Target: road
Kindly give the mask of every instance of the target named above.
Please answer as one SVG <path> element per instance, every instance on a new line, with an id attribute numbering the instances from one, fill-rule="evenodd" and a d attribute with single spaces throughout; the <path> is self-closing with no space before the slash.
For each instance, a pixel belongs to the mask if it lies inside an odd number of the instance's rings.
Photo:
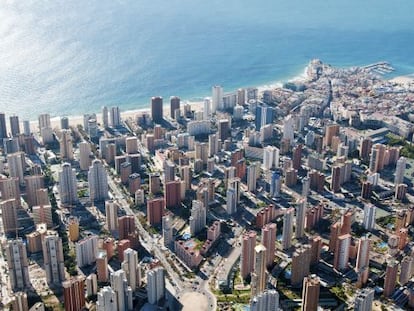
<path id="1" fill-rule="evenodd" d="M 1 215 L 1 210 L 0 212 L 0 306 L 2 302 L 4 305 L 8 304 L 11 300 L 12 298 L 9 280 L 8 266 L 5 258 L 3 255 L 3 246 L 7 241 L 7 239 L 3 232 L 3 227 Z"/>
<path id="2" fill-rule="evenodd" d="M 213 293 L 209 290 L 208 281 L 201 279 L 198 275 L 192 283 L 188 284 L 188 281 L 184 282 L 182 277 L 178 275 L 172 268 L 158 242 L 157 239 L 154 238 L 145 230 L 136 214 L 132 210 L 124 195 L 112 178 L 108 174 L 108 184 L 114 197 L 121 205 L 127 215 L 133 215 L 135 218 L 136 225 L 140 238 L 141 245 L 149 252 L 158 258 L 173 282 L 174 289 L 176 290 L 178 297 L 186 292 L 196 291 L 206 296 L 211 310 L 216 310 L 216 304 L 217 306 L 216 298 Z"/>

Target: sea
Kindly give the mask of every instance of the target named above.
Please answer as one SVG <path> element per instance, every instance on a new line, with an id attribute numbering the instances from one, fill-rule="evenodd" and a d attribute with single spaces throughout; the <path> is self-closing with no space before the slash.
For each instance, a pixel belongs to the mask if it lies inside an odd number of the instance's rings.
<path id="1" fill-rule="evenodd" d="M 300 76 L 311 59 L 317 58 L 334 66 L 343 67 L 363 65 L 388 60 L 395 69 L 394 76 L 414 74 L 414 25 L 412 16 L 414 0 L 255 0 L 87 0 L 0 0 L 0 111 L 33 120 L 41 113 L 49 113 L 53 116 L 69 116 L 100 111 L 102 106 L 119 106 L 121 111 L 148 108 L 151 96 L 163 96 L 165 105 L 171 95 L 180 96 L 183 100 L 196 101 L 211 95 L 212 85 L 222 85 L 226 93 L 241 87 L 272 85 Z"/>

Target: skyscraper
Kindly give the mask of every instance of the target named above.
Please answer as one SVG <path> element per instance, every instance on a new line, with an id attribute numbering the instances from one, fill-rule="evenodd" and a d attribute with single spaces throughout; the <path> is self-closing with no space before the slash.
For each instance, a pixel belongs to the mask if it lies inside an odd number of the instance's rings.
<path id="1" fill-rule="evenodd" d="M 122 269 L 125 273 L 128 284 L 131 288 L 133 292 L 134 291 L 141 285 L 141 274 L 140 267 L 138 259 L 138 253 L 134 250 L 130 248 L 129 248 L 124 251 L 124 260 L 121 265 Z"/>
<path id="2" fill-rule="evenodd" d="M 42 241 L 44 268 L 46 273 L 47 282 L 50 284 L 54 284 L 59 285 L 65 280 L 64 261 L 63 251 L 62 244 L 62 240 L 56 231 L 47 231 L 46 235 Z"/>
<path id="3" fill-rule="evenodd" d="M 151 304 L 157 304 L 161 299 L 165 297 L 165 279 L 164 270 L 161 266 L 156 268 L 148 271 L 147 274 L 147 284 L 148 302 Z"/>
<path id="4" fill-rule="evenodd" d="M 275 290 L 268 290 L 253 297 L 250 304 L 250 310 L 253 311 L 278 311 L 279 309 L 279 293 Z"/>
<path id="5" fill-rule="evenodd" d="M 90 156 L 91 154 L 91 146 L 89 142 L 84 141 L 80 143 L 79 144 L 79 161 L 80 169 L 86 171 L 84 170 L 88 170 L 91 164 Z"/>
<path id="6" fill-rule="evenodd" d="M 108 280 L 108 252 L 105 250 L 98 250 L 97 253 L 96 260 L 97 280 L 100 282 L 107 282 Z"/>
<path id="7" fill-rule="evenodd" d="M 356 292 L 354 306 L 354 311 L 371 311 L 373 303 L 375 291 L 371 288 L 365 288 Z"/>
<path id="8" fill-rule="evenodd" d="M 85 284 L 85 280 L 83 276 L 78 276 L 72 278 L 69 280 L 62 282 L 64 301 L 65 311 L 78 311 L 82 310 L 85 306 L 85 295 L 84 290 Z"/>
<path id="9" fill-rule="evenodd" d="M 190 231 L 191 235 L 195 235 L 203 229 L 206 225 L 206 209 L 201 201 L 195 200 L 192 201 L 191 215 L 189 219 L 190 227 Z"/>
<path id="10" fill-rule="evenodd" d="M 283 249 L 287 249 L 291 247 L 292 243 L 293 225 L 293 214 L 294 210 L 293 208 L 289 208 L 284 210 L 283 222 L 282 237 L 282 245 Z"/>
<path id="11" fill-rule="evenodd" d="M 2 198 L 2 200 L 15 199 L 19 202 L 20 202 L 20 198 L 19 179 L 16 177 L 10 177 L 8 178 L 0 178 L 0 190 Z"/>
<path id="12" fill-rule="evenodd" d="M 34 175 L 25 177 L 26 191 L 27 204 L 30 206 L 34 206 L 42 203 L 38 203 L 37 196 L 37 190 L 44 188 L 44 176 L 42 175 Z"/>
<path id="13" fill-rule="evenodd" d="M 60 118 L 60 126 L 62 130 L 64 129 L 68 130 L 69 128 L 69 118 L 64 116 Z"/>
<path id="14" fill-rule="evenodd" d="M 6 124 L 5 115 L 4 113 L 0 113 L 0 141 L 1 143 L 3 139 L 7 137 L 7 133 Z"/>
<path id="15" fill-rule="evenodd" d="M 274 111 L 272 107 L 266 106 L 258 106 L 256 107 L 255 118 L 255 125 L 256 131 L 260 131 L 260 129 L 264 126 L 273 122 L 273 117 Z"/>
<path id="16" fill-rule="evenodd" d="M 119 238 L 120 240 L 129 238 L 129 236 L 135 232 L 136 228 L 135 221 L 135 217 L 132 215 L 126 215 L 118 218 L 118 228 Z"/>
<path id="17" fill-rule="evenodd" d="M 269 169 L 278 168 L 279 166 L 279 150 L 277 147 L 268 145 L 264 148 L 263 149 L 263 166 L 265 169 Z"/>
<path id="18" fill-rule="evenodd" d="M 275 223 L 268 223 L 262 228 L 261 232 L 262 238 L 261 242 L 266 248 L 266 266 L 268 267 L 272 266 L 273 263 L 275 258 L 276 240 L 276 235 L 277 227 Z"/>
<path id="19" fill-rule="evenodd" d="M 255 163 L 253 163 L 247 167 L 247 185 L 248 191 L 252 192 L 256 190 L 257 172 L 257 167 Z"/>
<path id="20" fill-rule="evenodd" d="M 96 260 L 96 256 L 98 248 L 98 236 L 96 235 L 89 235 L 75 244 L 76 246 L 76 260 L 78 267 L 82 267 L 93 264 Z"/>
<path id="21" fill-rule="evenodd" d="M 97 201 L 102 201 L 108 198 L 108 186 L 107 175 L 104 167 L 101 161 L 96 159 L 92 163 L 92 165 L 89 169 L 88 175 L 89 191 L 90 199 L 92 202 Z"/>
<path id="22" fill-rule="evenodd" d="M 74 157 L 73 152 L 73 144 L 72 139 L 71 130 L 65 130 L 65 129 L 61 131 L 60 147 L 60 151 L 61 157 L 64 160 L 73 160 Z"/>
<path id="23" fill-rule="evenodd" d="M 18 225 L 17 212 L 18 207 L 20 206 L 18 201 L 15 199 L 7 199 L 9 200 L 0 201 L 0 209 L 2 212 L 2 217 L 3 229 L 6 234 L 9 233 L 15 233 L 19 229 Z"/>
<path id="24" fill-rule="evenodd" d="M 9 176 L 11 177 L 15 177 L 19 178 L 19 183 L 22 187 L 24 184 L 24 173 L 26 165 L 25 158 L 25 156 L 23 152 L 15 152 L 17 153 L 8 154 L 7 156 L 7 160 L 9 168 Z"/>
<path id="25" fill-rule="evenodd" d="M 264 291 L 266 287 L 266 262 L 267 256 L 266 251 L 266 247 L 259 243 L 254 249 L 255 257 L 254 270 L 252 274 L 252 283 L 251 290 L 252 296 L 258 295 Z"/>
<path id="26" fill-rule="evenodd" d="M 161 223 L 162 217 L 164 213 L 165 201 L 163 198 L 156 198 L 147 201 L 147 220 L 150 225 L 156 225 Z"/>
<path id="27" fill-rule="evenodd" d="M 236 213 L 237 211 L 237 197 L 236 190 L 233 188 L 229 187 L 227 190 L 226 195 L 226 212 L 230 215 L 232 215 Z"/>
<path id="28" fill-rule="evenodd" d="M 168 182 L 165 185 L 165 196 L 164 194 L 165 200 L 165 206 L 168 208 L 172 208 L 177 207 L 180 205 L 181 201 L 181 181 L 179 180 L 176 180 Z"/>
<path id="29" fill-rule="evenodd" d="M 256 232 L 252 231 L 248 231 L 250 232 L 245 233 L 242 238 L 242 247 L 240 263 L 240 272 L 243 279 L 246 279 L 254 269 L 254 250 L 256 243 Z"/>
<path id="30" fill-rule="evenodd" d="M 118 203 L 112 200 L 108 200 L 106 201 L 105 202 L 105 210 L 106 222 L 109 231 L 114 232 L 118 230 Z"/>
<path id="31" fill-rule="evenodd" d="M 170 99 L 170 117 L 173 119 L 175 119 L 175 115 L 177 109 L 178 111 L 180 108 L 180 98 L 177 96 L 171 96 Z"/>
<path id="32" fill-rule="evenodd" d="M 364 284 L 368 281 L 369 265 L 370 242 L 370 241 L 369 237 L 365 236 L 364 236 L 359 239 L 359 241 L 357 251 L 357 257 L 355 266 L 355 270 L 359 276 L 358 280 L 360 285 Z"/>
<path id="33" fill-rule="evenodd" d="M 387 264 L 385 276 L 384 281 L 384 289 L 383 294 L 385 297 L 389 297 L 394 293 L 397 280 L 397 276 L 399 267 L 399 264 L 397 260 L 391 259 Z"/>
<path id="34" fill-rule="evenodd" d="M 170 215 L 164 215 L 162 218 L 162 230 L 163 236 L 164 246 L 168 248 L 171 248 L 173 244 L 173 227 Z"/>
<path id="35" fill-rule="evenodd" d="M 26 251 L 26 247 L 21 238 L 14 240 L 8 240 L 5 249 L 9 272 L 10 282 L 12 290 L 15 291 L 19 289 L 23 289 L 30 286 L 30 280 L 29 275 L 27 254 Z"/>
<path id="36" fill-rule="evenodd" d="M 307 203 L 306 198 L 302 197 L 298 202 L 296 206 L 296 223 L 295 234 L 296 238 L 301 238 L 304 236 L 305 232 L 305 227 L 306 207 Z"/>
<path id="37" fill-rule="evenodd" d="M 103 106 L 102 109 L 102 124 L 104 128 L 107 128 L 109 126 L 108 115 L 108 108 L 105 106 Z"/>
<path id="38" fill-rule="evenodd" d="M 13 137 L 19 134 L 20 134 L 20 130 L 19 117 L 15 115 L 13 115 L 9 117 L 10 123 L 11 134 Z"/>
<path id="39" fill-rule="evenodd" d="M 283 137 L 282 135 L 283 140 L 289 141 L 290 144 L 293 144 L 294 138 L 294 121 L 291 114 L 289 114 L 283 121 L 283 132 L 282 130 L 283 135 Z"/>
<path id="40" fill-rule="evenodd" d="M 62 204 L 72 206 L 70 205 L 75 205 L 78 201 L 77 187 L 76 170 L 71 168 L 71 164 L 67 163 L 62 164 L 62 169 L 59 173 L 59 191 Z"/>
<path id="41" fill-rule="evenodd" d="M 209 98 L 205 98 L 203 104 L 203 116 L 204 120 L 208 120 L 211 116 L 211 102 Z"/>
<path id="42" fill-rule="evenodd" d="M 351 241 L 351 237 L 350 234 L 339 235 L 336 242 L 336 246 L 334 256 L 334 268 L 337 270 L 343 270 L 347 268 L 349 259 L 349 249 Z"/>
<path id="43" fill-rule="evenodd" d="M 412 274 L 413 264 L 413 258 L 410 256 L 405 256 L 401 262 L 401 269 L 399 277 L 399 283 L 400 285 L 404 285 L 408 283 L 411 278 Z"/>
<path id="44" fill-rule="evenodd" d="M 306 245 L 301 245 L 295 249 L 295 251 L 292 256 L 292 266 L 291 270 L 292 270 L 291 282 L 292 286 L 298 287 L 302 284 L 304 277 L 308 275 L 310 271 L 311 252 L 311 248 L 308 244 Z"/>
<path id="45" fill-rule="evenodd" d="M 402 184 L 404 181 L 404 177 L 406 166 L 406 158 L 404 157 L 400 157 L 397 162 L 396 167 L 395 173 L 394 184 L 397 185 Z"/>
<path id="46" fill-rule="evenodd" d="M 319 296 L 320 288 L 320 282 L 319 278 L 316 275 L 312 275 L 308 277 L 305 277 L 303 282 L 302 301 L 302 311 L 316 311 L 318 307 Z"/>
<path id="47" fill-rule="evenodd" d="M 151 97 L 151 117 L 154 123 L 159 123 L 163 121 L 163 99 L 161 96 Z"/>
<path id="48" fill-rule="evenodd" d="M 24 120 L 23 123 L 24 131 L 24 135 L 26 136 L 30 136 L 31 132 L 30 125 L 30 121 L 28 120 Z"/>
<path id="49" fill-rule="evenodd" d="M 271 176 L 270 188 L 269 193 L 270 197 L 279 197 L 281 188 L 281 177 L 278 171 L 272 171 Z"/>
<path id="50" fill-rule="evenodd" d="M 119 126 L 120 126 L 121 122 L 120 110 L 119 107 L 111 107 L 109 113 L 109 125 L 115 128 Z"/>
<path id="51" fill-rule="evenodd" d="M 217 121 L 218 133 L 218 137 L 223 143 L 230 135 L 230 123 L 228 119 L 221 119 Z"/>
<path id="52" fill-rule="evenodd" d="M 223 103 L 223 89 L 221 86 L 217 85 L 212 87 L 212 103 L 211 112 L 214 113 L 218 110 L 222 109 Z"/>
<path id="53" fill-rule="evenodd" d="M 118 310 L 117 297 L 115 291 L 109 286 L 105 286 L 98 292 L 97 299 L 97 311 L 109 311 Z"/>
<path id="54" fill-rule="evenodd" d="M 11 306 L 13 311 L 29 311 L 29 309 L 27 295 L 25 292 L 17 292 L 15 293 L 14 294 L 11 302 Z M 38 309 L 33 310 L 33 306 L 30 310 L 32 311 L 36 311 Z"/>
<path id="55" fill-rule="evenodd" d="M 375 224 L 376 206 L 375 206 L 372 204 L 366 204 L 364 207 L 364 212 L 363 225 L 364 229 L 369 231 L 375 228 Z"/>
<path id="56" fill-rule="evenodd" d="M 208 137 L 208 156 L 211 157 L 212 157 L 217 154 L 217 153 L 219 149 L 219 143 L 217 134 L 210 134 Z"/>
<path id="57" fill-rule="evenodd" d="M 128 285 L 128 281 L 127 281 L 125 272 L 121 269 L 111 273 L 110 278 L 111 287 L 115 293 L 117 304 L 117 308 L 112 310 L 132 310 L 132 289 Z"/>

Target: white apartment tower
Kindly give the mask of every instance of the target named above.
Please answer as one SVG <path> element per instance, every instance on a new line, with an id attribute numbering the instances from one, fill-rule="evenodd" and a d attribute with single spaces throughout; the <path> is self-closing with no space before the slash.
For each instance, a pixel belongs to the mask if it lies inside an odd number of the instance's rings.
<path id="1" fill-rule="evenodd" d="M 357 291 L 356 296 L 355 294 L 354 310 L 357 311 L 371 311 L 372 309 L 373 302 L 374 298 L 374 293 L 375 295 L 374 289 L 368 288 L 364 288 L 364 289 Z"/>
<path id="2" fill-rule="evenodd" d="M 88 170 L 91 164 L 90 156 L 91 154 L 91 146 L 89 142 L 84 141 L 80 143 L 79 144 L 79 148 L 80 154 L 79 159 L 80 169 L 84 171 Z"/>
<path id="3" fill-rule="evenodd" d="M 108 109 L 105 105 L 103 108 L 102 106 L 102 124 L 104 128 L 107 128 L 109 126 L 108 115 Z"/>
<path id="4" fill-rule="evenodd" d="M 256 190 L 257 172 L 257 168 L 256 164 L 253 163 L 247 167 L 247 185 L 248 191 L 252 192 Z"/>
<path id="5" fill-rule="evenodd" d="M 108 198 L 108 187 L 107 174 L 105 169 L 101 161 L 96 158 L 92 163 L 91 167 L 89 168 L 88 177 L 89 189 L 90 199 L 92 202 L 97 201 L 102 201 Z"/>
<path id="6" fill-rule="evenodd" d="M 304 230 L 305 225 L 306 211 L 307 202 L 306 198 L 302 197 L 298 202 L 296 206 L 296 225 L 295 234 L 296 238 L 301 238 L 303 237 L 305 233 L 305 228 Z"/>
<path id="7" fill-rule="evenodd" d="M 192 203 L 191 215 L 189 219 L 190 225 L 190 231 L 191 235 L 195 235 L 203 229 L 206 225 L 206 209 L 201 201 L 195 200 L 193 200 Z"/>
<path id="8" fill-rule="evenodd" d="M 170 215 L 164 215 L 162 218 L 162 229 L 164 245 L 166 248 L 170 248 L 172 247 L 173 239 L 173 227 Z"/>
<path id="9" fill-rule="evenodd" d="M 284 215 L 283 219 L 282 240 L 282 245 L 283 249 L 287 249 L 291 247 L 292 243 L 293 225 L 293 215 L 294 209 L 292 208 L 288 208 L 290 209 L 286 209 Z"/>
<path id="10" fill-rule="evenodd" d="M 10 280 L 11 287 L 13 291 L 24 288 L 30 286 L 30 282 L 28 266 L 28 262 L 26 250 L 26 246 L 21 238 L 14 240 L 8 240 L 5 248 L 6 252 L 6 257 L 8 265 Z"/>
<path id="11" fill-rule="evenodd" d="M 250 304 L 250 310 L 253 311 L 278 311 L 279 309 L 279 293 L 275 290 L 268 290 L 253 297 Z"/>
<path id="12" fill-rule="evenodd" d="M 406 166 L 406 158 L 404 157 L 400 157 L 397 162 L 396 166 L 394 183 L 396 186 L 400 184 L 404 183 L 404 177 Z"/>
<path id="13" fill-rule="evenodd" d="M 128 285 L 128 281 L 127 281 L 125 272 L 122 270 L 118 270 L 110 274 L 110 278 L 111 288 L 114 290 L 117 303 L 117 309 L 113 310 L 124 310 L 124 311 L 133 309 L 132 293 L 132 289 Z"/>
<path id="14" fill-rule="evenodd" d="M 109 286 L 104 286 L 99 292 L 97 296 L 97 311 L 109 311 L 118 310 L 117 307 L 117 299 L 115 291 Z"/>
<path id="15" fill-rule="evenodd" d="M 279 168 L 279 150 L 277 147 L 273 146 L 266 146 L 263 150 L 263 168 L 269 170 L 275 168 Z"/>
<path id="16" fill-rule="evenodd" d="M 218 110 L 222 109 L 223 103 L 223 89 L 222 87 L 217 85 L 212 87 L 212 102 L 211 113 L 215 113 Z"/>
<path id="17" fill-rule="evenodd" d="M 98 236 L 94 235 L 91 235 L 87 237 L 76 243 L 76 256 L 77 266 L 82 267 L 93 264 L 96 260 L 96 256 L 98 248 Z"/>
<path id="18" fill-rule="evenodd" d="M 226 208 L 227 214 L 232 215 L 236 213 L 237 211 L 237 194 L 235 189 L 230 187 L 227 189 L 226 196 Z"/>
<path id="19" fill-rule="evenodd" d="M 60 286 L 61 282 L 65 280 L 64 261 L 63 251 L 62 244 L 62 240 L 55 231 L 48 231 L 42 242 L 43 255 L 44 265 L 44 269 L 46 273 L 47 281 L 50 284 L 55 284 Z"/>
<path id="20" fill-rule="evenodd" d="M 73 205 L 78 202 L 77 185 L 76 173 L 75 169 L 72 169 L 71 164 L 67 163 L 62 164 L 62 169 L 59 173 L 59 191 L 62 204 L 67 205 Z"/>
<path id="21" fill-rule="evenodd" d="M 73 155 L 73 143 L 72 139 L 71 130 L 70 130 L 65 129 L 61 130 L 61 138 L 59 143 L 60 145 L 60 150 L 61 158 L 64 160 L 69 160 L 67 161 L 73 160 L 74 156 Z"/>
<path id="22" fill-rule="evenodd" d="M 109 125 L 113 127 L 117 127 L 121 124 L 121 120 L 120 111 L 119 107 L 111 107 L 109 113 Z"/>
<path id="23" fill-rule="evenodd" d="M 289 144 L 293 144 L 294 140 L 294 120 L 292 116 L 290 115 L 289 115 L 284 119 L 283 124 L 283 134 L 282 139 L 287 140 L 291 143 Z"/>
<path id="24" fill-rule="evenodd" d="M 156 268 L 148 271 L 147 274 L 147 286 L 148 302 L 151 304 L 157 304 L 165 295 L 165 281 L 164 270 L 161 266 Z"/>
<path id="25" fill-rule="evenodd" d="M 369 231 L 375 228 L 376 210 L 376 206 L 375 206 L 372 204 L 366 204 L 364 207 L 364 212 L 363 225 L 364 229 L 368 230 Z"/>
<path id="26" fill-rule="evenodd" d="M 134 291 L 141 286 L 141 274 L 140 267 L 138 259 L 138 252 L 130 248 L 129 248 L 124 251 L 124 260 L 121 265 L 122 269 L 125 273 L 128 284 L 131 288 L 133 292 Z"/>
<path id="27" fill-rule="evenodd" d="M 254 270 L 252 274 L 252 285 L 251 290 L 252 296 L 258 295 L 264 291 L 266 287 L 266 267 L 267 251 L 265 245 L 259 244 L 254 248 L 255 257 L 255 261 Z"/>

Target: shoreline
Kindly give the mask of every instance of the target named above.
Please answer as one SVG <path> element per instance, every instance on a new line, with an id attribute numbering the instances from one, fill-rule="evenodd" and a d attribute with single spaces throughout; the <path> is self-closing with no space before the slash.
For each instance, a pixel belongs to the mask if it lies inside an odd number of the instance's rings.
<path id="1" fill-rule="evenodd" d="M 259 93 L 270 89 L 281 88 L 284 82 L 302 81 L 306 79 L 307 64 L 304 69 L 299 74 L 295 75 L 291 78 L 287 78 L 283 80 L 279 80 L 251 87 L 257 88 Z M 83 124 L 83 115 L 67 115 L 63 114 L 60 116 L 51 116 L 51 124 L 52 128 L 60 127 L 60 119 L 63 117 L 68 117 L 70 126 L 75 126 L 79 124 Z M 149 102 L 147 108 L 128 109 L 122 112 L 122 107 L 118 105 L 121 111 L 121 119 L 127 119 L 134 118 L 138 113 L 151 111 L 150 104 Z M 384 80 L 394 83 L 408 85 L 406 84 L 414 83 L 414 74 L 410 74 L 406 75 L 403 75 L 390 78 L 384 78 Z M 203 101 L 199 100 L 203 97 L 195 96 L 191 99 L 187 100 L 185 99 L 181 101 L 181 107 L 185 104 L 189 104 L 192 106 L 192 110 L 199 111 L 203 109 Z M 170 111 L 169 100 L 163 103 L 163 108 L 164 116 L 170 116 Z M 38 131 L 38 120 L 29 120 L 31 129 L 34 133 Z M 96 114 L 98 123 L 102 124 L 102 111 L 97 112 L 91 112 Z M 236 88 L 231 91 L 226 93 L 237 92 Z M 116 105 L 107 105 L 108 109 Z M 249 87 L 240 87 L 244 89 Z M 211 96 L 206 96 L 207 98 L 211 98 Z"/>
<path id="2" fill-rule="evenodd" d="M 83 124 L 83 115 L 67 115 L 63 114 L 60 116 L 51 116 L 50 119 L 52 128 L 60 127 L 60 119 L 63 117 L 68 117 L 70 126 L 75 126 L 79 124 Z M 119 105 L 121 115 L 121 119 L 133 118 L 137 114 L 141 112 L 150 112 L 151 108 L 149 102 L 147 108 L 128 109 L 123 111 L 121 106 Z M 189 104 L 192 106 L 192 110 L 199 111 L 203 109 L 204 100 L 197 100 L 203 98 L 199 96 L 189 100 L 183 99 L 181 101 L 181 108 L 185 104 Z M 280 88 L 285 83 L 280 80 L 250 87 L 257 88 L 259 93 L 269 89 Z M 305 77 L 307 66 L 305 68 L 300 74 L 296 75 L 292 78 L 283 80 L 286 82 L 297 81 L 303 80 Z M 29 120 L 32 132 L 38 132 L 38 114 L 35 120 Z M 170 116 L 170 107 L 169 100 L 163 103 L 163 108 L 164 116 Z M 97 123 L 102 123 L 102 112 L 101 111 L 97 112 L 90 112 L 91 114 L 95 113 L 97 117 Z M 237 92 L 237 89 L 235 89 L 227 93 Z M 117 105 L 107 105 L 108 108 L 116 106 Z M 204 98 L 211 98 L 211 96 L 205 96 Z M 247 87 L 240 87 L 243 88 L 249 88 Z M 22 122 L 20 122 L 22 127 Z"/>
<path id="3" fill-rule="evenodd" d="M 407 84 L 414 83 L 414 74 L 409 74 L 411 75 L 405 75 L 394 77 L 395 78 L 388 79 L 388 81 L 399 84 Z"/>

